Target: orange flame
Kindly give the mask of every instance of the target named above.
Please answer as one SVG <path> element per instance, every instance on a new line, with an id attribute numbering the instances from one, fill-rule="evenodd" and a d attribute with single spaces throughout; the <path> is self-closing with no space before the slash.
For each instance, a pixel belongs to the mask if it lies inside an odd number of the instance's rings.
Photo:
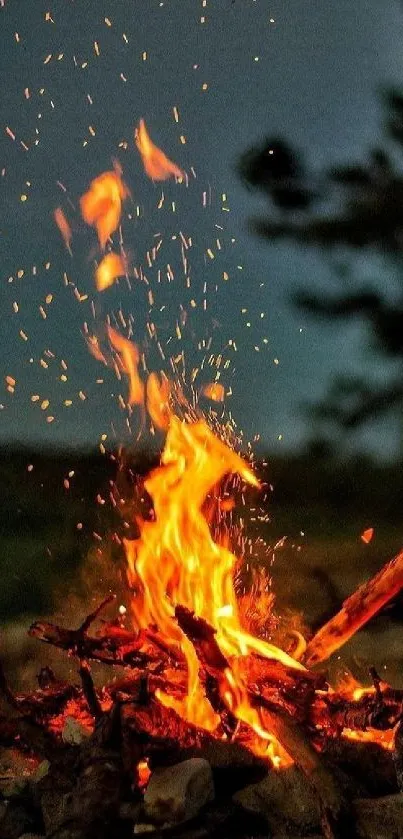
<path id="1" fill-rule="evenodd" d="M 203 394 L 209 399 L 216 402 L 224 402 L 225 392 L 224 387 L 220 382 L 216 382 L 205 385 L 203 389 Z"/>
<path id="2" fill-rule="evenodd" d="M 62 236 L 67 249 L 71 253 L 71 246 L 72 232 L 68 221 L 61 207 L 58 207 L 54 212 L 54 218 L 57 225 Z"/>
<path id="3" fill-rule="evenodd" d="M 155 426 L 160 429 L 166 430 L 169 424 L 171 411 L 169 403 L 169 399 L 171 390 L 171 385 L 169 381 L 166 377 L 162 377 L 160 382 L 156 373 L 151 373 L 147 381 L 147 410 Z"/>
<path id="4" fill-rule="evenodd" d="M 141 119 L 138 127 L 135 131 L 135 139 L 136 145 L 141 155 L 145 172 L 152 180 L 159 181 L 165 180 L 172 176 L 181 178 L 185 175 L 180 168 L 166 156 L 164 152 L 153 143 L 149 136 L 144 120 Z"/>
<path id="5" fill-rule="evenodd" d="M 124 261 L 120 255 L 110 252 L 104 256 L 97 268 L 95 274 L 95 280 L 98 291 L 103 291 L 112 285 L 118 277 L 124 275 L 126 268 Z"/>
<path id="6" fill-rule="evenodd" d="M 86 223 L 96 228 L 101 248 L 104 248 L 108 239 L 117 228 L 120 220 L 122 200 L 128 197 L 129 191 L 120 176 L 120 172 L 117 167 L 116 170 L 104 172 L 92 181 L 89 190 L 80 198 L 80 205 L 83 218 Z"/>
<path id="7" fill-rule="evenodd" d="M 374 528 L 370 527 L 371 528 L 365 529 L 361 535 L 361 539 L 365 544 L 369 544 L 371 541 L 373 537 L 374 533 Z"/>
<path id="8" fill-rule="evenodd" d="M 90 352 L 96 360 L 100 361 L 106 365 L 107 365 L 107 361 L 99 345 L 99 339 L 95 336 L 87 336 L 86 339 L 88 348 Z"/>
<path id="9" fill-rule="evenodd" d="M 134 591 L 132 610 L 134 621 L 141 628 L 155 625 L 168 645 L 182 651 L 186 658 L 188 669 L 188 691 L 186 700 L 181 701 L 160 693 L 161 701 L 176 708 L 186 719 L 213 731 L 217 726 L 218 719 L 203 691 L 199 676 L 199 665 L 195 650 L 175 621 L 175 605 L 182 605 L 193 611 L 215 629 L 217 643 L 230 665 L 223 675 L 221 687 L 222 699 L 238 719 L 249 724 L 268 746 L 273 746 L 274 737 L 265 730 L 258 713 L 251 707 L 245 684 L 237 673 L 236 659 L 251 652 L 279 660 L 288 666 L 304 669 L 301 664 L 273 645 L 254 637 L 243 630 L 240 621 L 233 577 L 237 559 L 227 548 L 214 542 L 206 519 L 202 511 L 207 496 L 224 476 L 231 473 L 238 474 L 249 484 L 258 486 L 258 481 L 246 463 L 213 434 L 203 420 L 189 425 L 172 415 L 160 466 L 151 473 L 144 486 L 154 502 L 154 519 L 142 523 L 140 539 L 125 542 L 128 567 L 128 580 Z"/>
<path id="10" fill-rule="evenodd" d="M 121 367 L 129 378 L 129 393 L 127 401 L 129 405 L 137 404 L 142 406 L 144 402 L 144 385 L 140 377 L 138 370 L 138 366 L 140 359 L 140 354 L 137 346 L 108 325 L 107 330 L 109 340 L 112 346 L 120 356 Z"/>

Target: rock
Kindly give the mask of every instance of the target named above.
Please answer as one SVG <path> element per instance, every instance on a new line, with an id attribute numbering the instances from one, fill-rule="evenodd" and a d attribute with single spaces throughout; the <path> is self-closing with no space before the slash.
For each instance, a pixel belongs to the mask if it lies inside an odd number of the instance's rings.
<path id="1" fill-rule="evenodd" d="M 119 808 L 119 819 L 125 821 L 129 821 L 135 823 L 139 820 L 141 814 L 142 808 L 142 802 L 137 802 L 125 801 L 120 803 Z"/>
<path id="2" fill-rule="evenodd" d="M 7 749 L 1 754 L 0 763 L 0 794 L 6 799 L 22 795 L 27 786 L 28 780 L 37 767 L 37 762 L 31 758 L 24 755 L 14 749 Z"/>
<path id="3" fill-rule="evenodd" d="M 204 747 L 202 756 L 210 764 L 213 774 L 214 787 L 217 798 L 223 795 L 227 797 L 250 784 L 256 784 L 266 776 L 268 769 L 267 761 L 255 755 L 239 743 L 222 740 L 216 740 Z"/>
<path id="4" fill-rule="evenodd" d="M 320 813 L 319 804 L 315 793 L 300 770 L 294 767 L 280 771 L 271 770 L 261 782 L 247 787 L 233 796 L 233 801 L 244 810 L 263 816 L 274 835 L 295 837 L 320 830 Z"/>
<path id="5" fill-rule="evenodd" d="M 353 809 L 355 814 L 356 826 L 356 836 L 360 839 L 403 839 L 403 794 L 399 793 L 400 794 L 390 795 L 375 799 L 358 799 L 353 802 Z"/>
<path id="6" fill-rule="evenodd" d="M 25 833 L 19 838 L 22 839 L 43 839 L 44 835 L 43 834 L 29 833 Z"/>
<path id="7" fill-rule="evenodd" d="M 57 789 L 53 791 L 45 791 L 41 798 L 41 805 L 46 834 L 51 833 L 56 830 L 62 825 L 70 811 L 71 807 L 71 793 L 67 792 L 62 792 Z"/>
<path id="8" fill-rule="evenodd" d="M 33 773 L 30 777 L 30 784 L 36 784 L 40 782 L 49 772 L 50 766 L 50 762 L 46 759 L 41 762 Z"/>
<path id="9" fill-rule="evenodd" d="M 348 790 L 350 798 L 380 797 L 398 792 L 395 768 L 393 763 L 392 752 L 372 742 L 361 742 L 340 737 L 329 740 L 326 746 L 326 757 L 331 763 L 336 774 L 338 770 L 342 770 L 349 779 L 349 786 Z"/>
<path id="10" fill-rule="evenodd" d="M 144 797 L 144 812 L 147 820 L 153 823 L 166 826 L 182 823 L 195 817 L 204 806 L 214 798 L 214 787 L 211 767 L 207 761 L 201 758 L 193 758 L 174 765 L 154 770 L 150 778 Z"/>
<path id="11" fill-rule="evenodd" d="M 12 799 L 8 805 L 0 825 L 0 839 L 19 839 L 23 834 L 30 833 L 38 833 L 43 827 L 41 820 L 38 814 L 28 802 Z"/>
<path id="12" fill-rule="evenodd" d="M 80 746 L 84 740 L 90 738 L 91 732 L 73 717 L 67 716 L 65 720 L 62 732 L 62 739 L 67 745 Z"/>

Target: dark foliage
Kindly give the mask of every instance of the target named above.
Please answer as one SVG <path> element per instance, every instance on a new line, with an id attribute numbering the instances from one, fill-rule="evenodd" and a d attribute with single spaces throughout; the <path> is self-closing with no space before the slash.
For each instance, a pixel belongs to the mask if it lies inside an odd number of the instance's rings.
<path id="1" fill-rule="evenodd" d="M 335 248 L 353 252 L 364 249 L 389 259 L 402 289 L 400 297 L 391 300 L 387 281 L 377 290 L 362 284 L 344 273 L 341 279 L 343 287 L 339 295 L 319 294 L 302 291 L 295 297 L 296 304 L 310 314 L 334 320 L 345 320 L 359 317 L 366 321 L 372 344 L 381 358 L 400 360 L 400 368 L 382 384 L 342 377 L 335 381 L 324 404 L 318 407 L 315 415 L 350 430 L 386 412 L 401 410 L 403 406 L 403 169 L 400 159 L 403 149 L 403 95 L 395 90 L 385 90 L 382 95 L 386 113 L 384 128 L 384 145 L 369 150 L 366 160 L 324 170 L 319 177 L 305 166 L 298 153 L 281 140 L 266 140 L 262 146 L 250 149 L 241 159 L 239 168 L 242 179 L 253 188 L 260 188 L 270 201 L 271 207 L 268 217 L 252 221 L 254 231 L 270 240 L 287 238 L 294 242 L 330 251 Z"/>

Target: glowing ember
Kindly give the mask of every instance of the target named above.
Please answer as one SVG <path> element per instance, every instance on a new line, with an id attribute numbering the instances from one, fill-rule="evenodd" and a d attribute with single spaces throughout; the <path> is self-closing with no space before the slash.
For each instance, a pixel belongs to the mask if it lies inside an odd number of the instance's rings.
<path id="1" fill-rule="evenodd" d="M 90 189 L 81 197 L 80 202 L 81 211 L 84 221 L 96 228 L 101 248 L 104 248 L 109 238 L 116 230 L 120 222 L 122 200 L 128 197 L 129 192 L 120 175 L 120 171 L 116 169 L 115 171 L 108 171 L 100 175 L 91 182 Z"/>
<path id="2" fill-rule="evenodd" d="M 54 212 L 54 218 L 57 225 L 65 243 L 66 247 L 71 255 L 71 246 L 72 232 L 68 221 L 62 209 L 59 206 Z"/>
<path id="3" fill-rule="evenodd" d="M 370 527 L 371 528 L 365 529 L 361 535 L 361 539 L 365 544 L 369 544 L 371 541 L 373 537 L 374 533 L 374 528 Z"/>
<path id="4" fill-rule="evenodd" d="M 203 389 L 203 394 L 208 398 L 213 401 L 218 402 L 224 402 L 225 393 L 223 385 L 220 383 L 216 382 L 209 384 L 205 385 Z"/>
<path id="5" fill-rule="evenodd" d="M 394 733 L 393 729 L 384 731 L 372 729 L 370 728 L 364 731 L 361 731 L 344 728 L 341 735 L 347 739 L 357 741 L 362 743 L 367 742 L 375 743 L 383 748 L 387 750 L 393 750 L 394 744 Z"/>
<path id="6" fill-rule="evenodd" d="M 164 152 L 155 145 L 151 140 L 148 134 L 144 120 L 141 119 L 138 127 L 135 132 L 135 141 L 142 158 L 145 172 L 152 180 L 159 181 L 167 180 L 170 177 L 174 176 L 178 178 L 182 178 L 183 174 L 182 170 L 166 156 Z"/>
<path id="7" fill-rule="evenodd" d="M 124 261 L 120 255 L 110 252 L 104 256 L 97 268 L 95 274 L 95 278 L 96 286 L 98 291 L 103 291 L 112 285 L 117 278 L 125 274 L 126 268 Z"/>
<path id="8" fill-rule="evenodd" d="M 290 667 L 305 669 L 299 663 L 278 648 L 248 634 L 241 626 L 233 578 L 236 558 L 228 549 L 214 542 L 202 508 L 208 495 L 228 473 L 238 474 L 249 484 L 257 486 L 258 482 L 253 473 L 241 458 L 214 435 L 203 420 L 189 425 L 172 416 L 162 457 L 162 465 L 151 473 L 144 486 L 154 502 L 154 519 L 142 523 L 140 539 L 125 542 L 128 565 L 128 580 L 133 589 L 132 610 L 135 623 L 142 628 L 155 626 L 167 644 L 181 651 L 186 657 L 188 669 L 188 692 L 185 701 L 173 699 L 160 691 L 159 697 L 162 702 L 175 708 L 188 720 L 211 730 L 217 728 L 218 718 L 204 694 L 199 677 L 199 665 L 195 650 L 175 621 L 175 606 L 182 605 L 213 626 L 220 650 L 230 663 L 222 678 L 220 689 L 222 700 L 235 716 L 252 727 L 259 737 L 272 744 L 274 737 L 265 730 L 258 713 L 250 705 L 245 684 L 237 674 L 236 658 L 254 652 L 269 659 L 275 659 Z"/>

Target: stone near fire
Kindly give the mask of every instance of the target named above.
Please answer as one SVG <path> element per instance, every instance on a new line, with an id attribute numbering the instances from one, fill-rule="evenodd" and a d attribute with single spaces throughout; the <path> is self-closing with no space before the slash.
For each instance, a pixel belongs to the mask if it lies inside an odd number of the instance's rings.
<path id="1" fill-rule="evenodd" d="M 29 802 L 16 799 L 12 799 L 8 804 L 0 824 L 0 839 L 19 839 L 23 834 L 30 833 L 37 833 L 40 828 L 38 813 L 34 809 Z"/>
<path id="2" fill-rule="evenodd" d="M 67 745 L 80 746 L 84 740 L 88 739 L 91 733 L 73 717 L 67 716 L 65 720 L 62 732 L 62 739 Z"/>
<path id="3" fill-rule="evenodd" d="M 20 836 L 20 839 L 44 839 L 43 834 L 31 833 L 25 833 Z"/>
<path id="4" fill-rule="evenodd" d="M 274 835 L 294 837 L 320 831 L 320 812 L 317 798 L 313 790 L 300 770 L 295 767 L 279 771 L 271 770 L 261 782 L 247 787 L 239 792 L 233 797 L 233 801 L 245 810 L 264 817 Z"/>
<path id="5" fill-rule="evenodd" d="M 144 811 L 147 819 L 161 825 L 170 825 L 177 824 L 194 818 L 205 805 L 214 798 L 214 787 L 211 767 L 207 761 L 201 758 L 193 758 L 169 767 L 159 768 L 152 773 L 144 796 Z"/>
<path id="6" fill-rule="evenodd" d="M 403 794 L 399 793 L 400 794 L 390 795 L 375 799 L 357 799 L 354 804 L 356 835 L 358 839 L 403 839 Z"/>

